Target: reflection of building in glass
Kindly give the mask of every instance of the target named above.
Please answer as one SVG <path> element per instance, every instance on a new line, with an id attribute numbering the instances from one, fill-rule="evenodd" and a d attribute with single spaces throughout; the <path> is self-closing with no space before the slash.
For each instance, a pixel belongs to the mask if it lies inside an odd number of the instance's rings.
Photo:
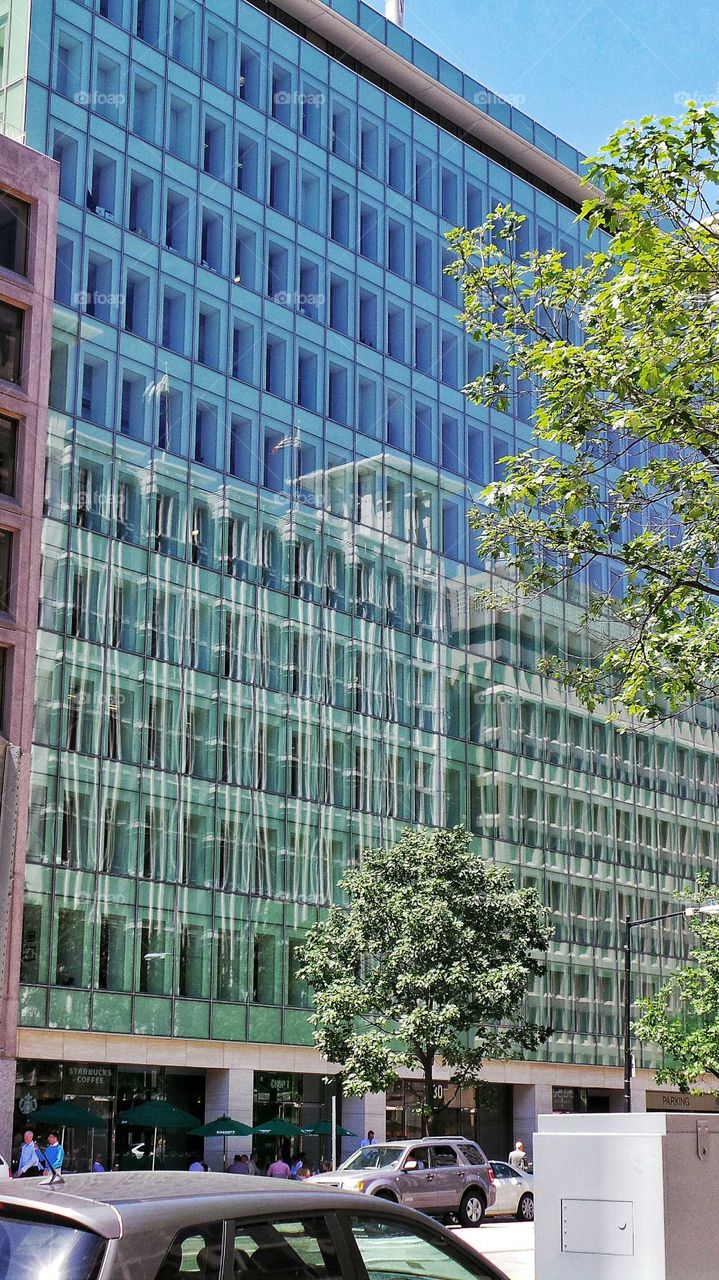
<path id="1" fill-rule="evenodd" d="M 504 1126 L 527 1140 L 536 1108 L 552 1109 L 552 1085 L 572 1091 L 578 1105 L 618 1105 L 618 919 L 627 911 L 652 913 L 714 853 L 714 725 L 709 713 L 663 734 L 621 735 L 571 704 L 535 671 L 542 653 L 581 653 L 580 598 L 509 616 L 480 614 L 474 600 L 483 576 L 465 519 L 474 497 L 509 453 L 528 444 L 530 401 L 518 387 L 515 416 L 469 406 L 461 389 L 491 358 L 460 331 L 456 285 L 444 275 L 444 231 L 510 199 L 525 214 L 527 244 L 559 247 L 573 263 L 584 249 L 576 152 L 356 0 L 270 6 L 241 0 L 209 9 L 193 0 L 102 0 L 93 8 L 68 0 L 65 7 L 30 5 L 37 63 L 6 90 L 6 121 L 59 164 L 60 191 L 35 708 L 18 1046 L 24 1097 L 30 1060 L 154 1072 L 146 1091 L 166 1090 L 170 1074 L 198 1075 L 208 1118 L 224 1110 L 246 1120 L 260 1104 L 257 1072 L 292 1078 L 291 1106 L 320 1106 L 305 990 L 296 972 L 303 931 L 334 898 L 344 867 L 409 823 L 468 823 L 479 851 L 504 861 L 545 896 L 558 928 L 547 979 L 528 999 L 555 1030 L 540 1062 L 489 1066 L 493 1105 L 464 1100 L 447 1124 Z M 685 944 L 671 933 L 645 935 L 644 981 L 653 984 Z M 346 1125 L 384 1130 L 385 1100 L 343 1105 Z M 12 374 L 15 295 L 7 295 L 0 356 Z M 8 37 L 24 50 L 20 17 Z M 390 1101 L 392 1125 L 406 1099 Z"/>

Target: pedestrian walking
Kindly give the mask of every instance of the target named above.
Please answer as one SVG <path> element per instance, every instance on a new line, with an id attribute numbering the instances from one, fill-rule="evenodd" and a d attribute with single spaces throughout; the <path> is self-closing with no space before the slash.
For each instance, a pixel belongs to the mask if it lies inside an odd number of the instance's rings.
<path id="1" fill-rule="evenodd" d="M 56 1134 L 50 1133 L 44 1150 L 41 1154 L 41 1161 L 48 1171 L 55 1175 L 59 1175 L 61 1172 L 65 1154 L 63 1148 L 58 1139 Z"/>
<path id="2" fill-rule="evenodd" d="M 281 1157 L 268 1166 L 267 1172 L 267 1176 L 275 1178 L 289 1179 L 291 1173 L 289 1164 Z"/>
<path id="3" fill-rule="evenodd" d="M 522 1140 L 518 1140 L 515 1145 L 515 1148 L 509 1153 L 508 1162 L 511 1167 L 520 1171 L 525 1171 L 527 1166 L 527 1157 Z"/>
<path id="4" fill-rule="evenodd" d="M 363 1138 L 360 1143 L 360 1148 L 368 1147 L 373 1145 L 377 1145 L 377 1141 L 373 1130 L 368 1130 L 366 1138 Z"/>
<path id="5" fill-rule="evenodd" d="M 41 1158 L 34 1137 L 33 1131 L 28 1130 L 24 1133 L 17 1166 L 16 1177 L 38 1177 L 41 1173 Z"/>

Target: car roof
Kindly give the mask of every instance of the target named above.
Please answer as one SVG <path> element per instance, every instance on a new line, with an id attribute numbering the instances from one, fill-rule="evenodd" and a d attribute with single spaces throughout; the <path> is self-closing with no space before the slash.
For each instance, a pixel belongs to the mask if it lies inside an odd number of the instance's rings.
<path id="1" fill-rule="evenodd" d="M 12 1180 L 0 1188 L 0 1221 L 3 1205 L 47 1213 L 85 1227 L 111 1240 L 136 1230 L 146 1230 L 154 1224 L 173 1231 L 188 1225 L 228 1218 L 252 1220 L 264 1216 L 276 1217 L 290 1202 L 293 1214 L 348 1210 L 361 1215 L 376 1213 L 380 1207 L 382 1216 L 421 1219 L 425 1216 L 386 1200 L 379 1205 L 365 1195 L 342 1191 L 326 1191 L 320 1186 L 248 1175 L 242 1176 L 209 1173 L 132 1171 L 97 1174 L 70 1174 L 52 1184 L 44 1179 Z M 497 1280 L 508 1278 L 484 1257 L 483 1263 Z M 198 1199 L 206 1208 L 206 1216 L 198 1211 Z M 462 1253 L 464 1242 L 454 1241 Z"/>
<path id="2" fill-rule="evenodd" d="M 126 1232 L 145 1228 L 156 1220 L 166 1222 L 170 1212 L 178 1227 L 198 1221 L 198 1198 L 202 1200 L 208 1220 L 225 1217 L 248 1218 L 281 1210 L 286 1196 L 293 1197 L 293 1210 L 308 1212 L 347 1207 L 348 1193 L 325 1191 L 321 1188 L 300 1183 L 246 1175 L 241 1180 L 235 1175 L 209 1173 L 129 1171 L 98 1174 L 70 1174 L 52 1183 L 43 1179 L 9 1181 L 0 1188 L 0 1219 L 3 1204 L 70 1219 L 106 1238 L 118 1238 Z M 366 1211 L 368 1206 L 366 1197 L 357 1194 L 355 1208 Z"/>
<path id="3" fill-rule="evenodd" d="M 357 1151 L 364 1150 L 370 1151 L 377 1147 L 388 1147 L 402 1149 L 409 1145 L 413 1145 L 419 1142 L 427 1141 L 427 1139 L 401 1139 L 387 1140 L 373 1143 L 364 1147 L 357 1148 Z M 356 1155 L 356 1152 L 351 1153 Z"/>
<path id="4" fill-rule="evenodd" d="M 479 1145 L 475 1139 L 456 1135 L 434 1135 L 426 1140 L 430 1142 L 451 1142 L 463 1144 Z"/>
<path id="5" fill-rule="evenodd" d="M 420 1137 L 409 1139 L 402 1139 L 388 1140 L 371 1145 L 386 1147 L 393 1147 L 402 1148 L 407 1146 L 420 1144 L 422 1145 L 440 1142 L 467 1143 L 477 1146 L 478 1144 L 474 1139 L 453 1135 L 430 1135 L 432 1136 Z M 359 1149 L 371 1149 L 371 1147 Z"/>

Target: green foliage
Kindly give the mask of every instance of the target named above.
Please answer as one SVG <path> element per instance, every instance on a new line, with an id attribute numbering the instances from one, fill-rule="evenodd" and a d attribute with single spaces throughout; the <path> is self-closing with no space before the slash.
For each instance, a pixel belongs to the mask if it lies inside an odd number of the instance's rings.
<path id="1" fill-rule="evenodd" d="M 534 394 L 533 430 L 538 447 L 508 461 L 503 478 L 485 489 L 469 521 L 479 533 L 479 553 L 517 580 L 516 592 L 483 595 L 486 606 L 506 607 L 517 595 L 542 596 L 595 563 L 605 571 L 603 585 L 592 597 L 584 618 L 594 638 L 592 660 L 582 666 L 547 661 L 542 670 L 574 690 L 589 708 L 608 698 L 613 710 L 652 720 L 719 693 L 719 231 L 715 203 L 719 171 L 719 118 L 711 106 L 689 105 L 682 120 L 648 118 L 619 130 L 590 164 L 589 179 L 602 194 L 584 205 L 592 248 L 575 268 L 566 264 L 561 253 L 518 252 L 521 217 L 505 206 L 494 210 L 479 229 L 454 231 L 448 236 L 457 260 L 447 270 L 462 282 L 467 330 L 478 340 L 491 342 L 495 363 L 467 392 L 478 403 L 507 410 L 514 378 Z"/>
<path id="2" fill-rule="evenodd" d="M 655 1073 L 659 1083 L 673 1083 L 685 1092 L 704 1075 L 715 1076 L 719 1081 L 719 917 L 698 914 L 690 917 L 688 924 L 698 938 L 698 944 L 690 954 L 691 964 L 675 974 L 653 998 L 639 1002 L 643 1014 L 633 1027 L 640 1040 L 657 1045 L 664 1050 L 665 1065 Z M 712 885 L 708 876 L 701 876 L 695 892 L 681 895 L 688 901 L 701 902 L 719 899 L 719 889 Z"/>
<path id="3" fill-rule="evenodd" d="M 347 871 L 342 883 L 350 903 L 347 909 L 336 907 L 310 931 L 305 945 L 303 975 L 314 990 L 314 1012 L 311 1017 L 316 1043 L 325 1059 L 342 1064 L 344 1092 L 353 1097 L 385 1089 L 397 1081 L 401 1068 L 416 1070 L 422 1078 L 424 1097 L 419 1109 L 427 1121 L 439 1108 L 433 1099 L 433 1067 L 437 1057 L 450 1067 L 455 1085 L 477 1083 L 485 1057 L 503 1058 L 536 1048 L 546 1038 L 548 1030 L 522 1017 L 523 997 L 533 976 L 543 971 L 542 957 L 551 935 L 546 912 L 534 890 L 516 888 L 510 872 L 471 853 L 468 833 L 459 827 L 450 831 L 407 829 L 394 847 L 366 852 L 361 867 Z"/>

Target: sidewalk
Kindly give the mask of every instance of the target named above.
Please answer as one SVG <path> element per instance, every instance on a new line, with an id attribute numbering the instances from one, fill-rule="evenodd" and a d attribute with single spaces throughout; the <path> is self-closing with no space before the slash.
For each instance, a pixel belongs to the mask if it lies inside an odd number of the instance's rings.
<path id="1" fill-rule="evenodd" d="M 463 1229 L 456 1229 L 456 1233 L 465 1243 L 485 1256 L 508 1275 L 509 1280 L 534 1280 L 534 1225 L 509 1221 L 488 1221 L 479 1228 Z"/>

